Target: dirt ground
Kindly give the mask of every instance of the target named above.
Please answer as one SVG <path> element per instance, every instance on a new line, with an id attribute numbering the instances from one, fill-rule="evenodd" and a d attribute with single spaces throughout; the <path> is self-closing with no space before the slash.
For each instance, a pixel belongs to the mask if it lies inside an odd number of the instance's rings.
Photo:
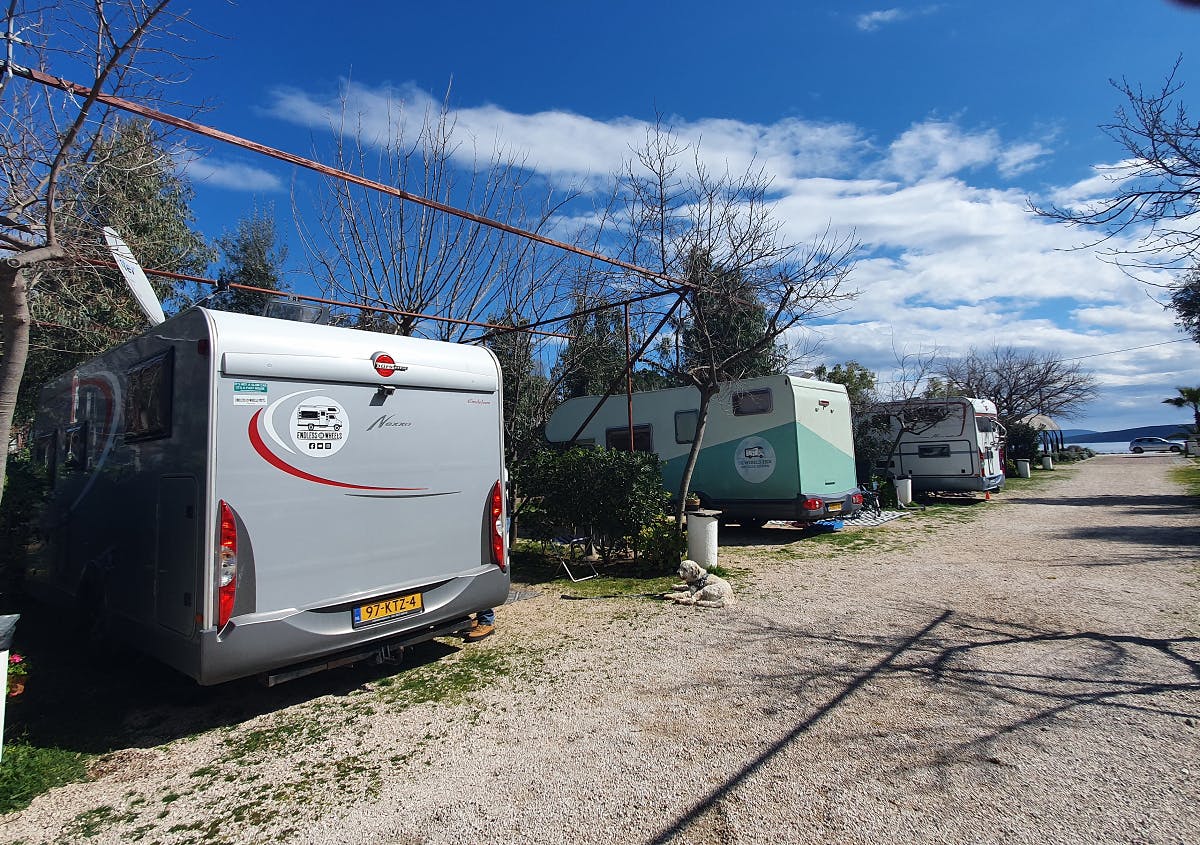
<path id="1" fill-rule="evenodd" d="M 116 749 L 100 758 L 91 781 L 58 788 L 0 821 L 0 840 L 29 842 L 564 843 L 1200 843 L 1200 511 L 1168 477 L 1180 457 L 1100 456 L 1029 488 L 814 540 L 783 528 L 724 535 L 720 564 L 734 571 L 738 603 L 720 610 L 685 609 L 643 597 L 572 600 L 567 580 L 534 587 L 541 594 L 500 608 L 497 635 L 465 648 L 450 640 L 426 648 L 416 666 L 330 673 L 270 691 L 237 684 L 211 692 L 164 679 L 76 705 L 100 713 L 104 739 L 62 727 L 63 744 L 83 750 Z"/>

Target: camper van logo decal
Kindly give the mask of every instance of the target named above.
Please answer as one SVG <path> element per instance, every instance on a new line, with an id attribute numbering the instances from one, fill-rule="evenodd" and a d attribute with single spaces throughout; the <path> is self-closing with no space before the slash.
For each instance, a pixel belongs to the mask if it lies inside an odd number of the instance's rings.
<path id="1" fill-rule="evenodd" d="M 344 489 L 348 491 L 366 491 L 362 493 L 347 493 L 351 495 L 390 494 L 410 494 L 420 496 L 446 494 L 422 492 L 429 488 L 417 487 L 386 487 L 351 483 L 315 475 L 294 465 L 273 450 L 263 438 L 263 431 L 284 451 L 291 453 L 297 451 L 284 443 L 271 423 L 271 414 L 284 400 L 280 399 L 269 408 L 256 411 L 249 422 L 248 437 L 255 452 L 269 464 L 285 473 L 302 480 Z M 332 407 L 324 397 L 315 397 L 300 404 L 307 405 L 321 403 L 326 407 Z M 298 394 L 291 394 L 288 398 L 293 398 Z M 303 448 L 307 454 L 307 445 Z M 322 448 L 322 452 L 329 451 Z"/>
<path id="2" fill-rule="evenodd" d="M 773 474 L 776 464 L 775 452 L 770 442 L 760 436 L 750 436 L 740 441 L 734 449 L 734 465 L 739 476 L 749 483 L 756 484 L 765 481 Z"/>
<path id="3" fill-rule="evenodd" d="M 322 458 L 332 456 L 345 445 L 348 433 L 348 416 L 343 406 L 335 400 L 326 396 L 312 396 L 302 401 L 296 407 L 290 428 L 293 442 L 300 453 L 311 457 Z"/>
<path id="4" fill-rule="evenodd" d="M 396 371 L 403 372 L 409 368 L 405 365 L 397 364 L 391 356 L 383 352 L 376 352 L 372 357 L 372 364 L 378 374 L 383 377 L 388 378 Z"/>

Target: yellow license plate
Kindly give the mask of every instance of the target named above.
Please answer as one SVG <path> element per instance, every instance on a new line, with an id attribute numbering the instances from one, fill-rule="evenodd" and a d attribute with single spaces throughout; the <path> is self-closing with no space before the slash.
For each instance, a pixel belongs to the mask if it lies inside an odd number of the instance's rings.
<path id="1" fill-rule="evenodd" d="M 400 617 L 420 612 L 423 608 L 423 599 L 421 593 L 412 593 L 360 606 L 354 607 L 352 611 L 352 619 L 353 627 L 357 627 Z"/>
<path id="2" fill-rule="evenodd" d="M 841 512 L 843 505 L 841 502 L 831 502 L 827 504 L 827 508 L 828 512 Z"/>

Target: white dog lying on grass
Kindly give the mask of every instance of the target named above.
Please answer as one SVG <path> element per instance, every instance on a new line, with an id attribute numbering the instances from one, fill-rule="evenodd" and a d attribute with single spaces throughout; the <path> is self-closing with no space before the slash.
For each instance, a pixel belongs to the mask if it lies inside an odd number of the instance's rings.
<path id="1" fill-rule="evenodd" d="M 681 604 L 720 608 L 733 601 L 733 593 L 731 585 L 725 580 L 709 573 L 693 560 L 683 560 L 679 566 L 678 573 L 683 582 L 672 586 L 673 592 L 664 594 L 663 598 Z"/>

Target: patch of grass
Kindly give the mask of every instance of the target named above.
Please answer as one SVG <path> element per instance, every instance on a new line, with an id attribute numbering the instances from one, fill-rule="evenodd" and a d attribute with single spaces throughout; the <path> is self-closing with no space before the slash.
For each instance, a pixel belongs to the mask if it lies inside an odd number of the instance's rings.
<path id="1" fill-rule="evenodd" d="M 6 742 L 3 751 L 3 759 L 0 763 L 0 814 L 6 813 L 25 808 L 39 795 L 57 786 L 86 779 L 89 756 L 56 748 L 39 747 L 19 739 Z"/>
<path id="2" fill-rule="evenodd" d="M 473 647 L 459 652 L 457 659 L 447 658 L 404 670 L 393 676 L 389 685 L 380 689 L 380 693 L 387 701 L 414 704 L 433 702 L 444 703 L 458 703 L 464 700 L 474 691 L 486 688 L 498 678 L 509 674 L 512 670 L 510 658 L 502 649 Z"/>
<path id="3" fill-rule="evenodd" d="M 1172 467 L 1170 471 L 1171 479 L 1185 488 L 1189 496 L 1200 500 L 1200 459 L 1192 458 L 1183 465 Z M 1200 507 L 1200 501 L 1196 504 Z"/>
<path id="4" fill-rule="evenodd" d="M 125 823 L 135 820 L 137 816 L 133 813 L 120 813 L 110 805 L 103 805 L 80 813 L 67 825 L 66 830 L 69 836 L 78 836 L 86 839 L 94 837 L 110 826 L 119 823 Z"/>

